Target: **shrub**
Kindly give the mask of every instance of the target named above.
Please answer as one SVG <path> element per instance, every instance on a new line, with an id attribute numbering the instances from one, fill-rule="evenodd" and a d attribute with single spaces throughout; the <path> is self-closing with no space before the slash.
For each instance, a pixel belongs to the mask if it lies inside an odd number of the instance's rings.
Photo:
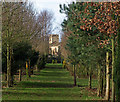
<path id="1" fill-rule="evenodd" d="M 43 55 L 39 57 L 38 61 L 37 66 L 39 70 L 44 68 L 46 63 L 46 57 L 48 56 Z"/>
<path id="2" fill-rule="evenodd" d="M 53 65 L 55 62 L 53 58 L 52 63 Z"/>

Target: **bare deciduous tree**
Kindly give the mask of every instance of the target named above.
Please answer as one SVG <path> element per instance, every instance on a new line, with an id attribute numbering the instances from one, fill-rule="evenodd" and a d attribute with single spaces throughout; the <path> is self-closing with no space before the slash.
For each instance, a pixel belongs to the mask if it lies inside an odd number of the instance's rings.
<path id="1" fill-rule="evenodd" d="M 2 7 L 2 18 L 3 16 L 2 23 L 2 37 L 3 45 L 6 46 L 6 51 L 7 51 L 6 55 L 7 63 L 7 87 L 8 87 L 12 86 L 11 79 L 12 81 L 11 69 L 12 53 L 13 45 L 17 42 L 21 42 L 19 41 L 25 40 L 30 41 L 33 47 L 34 48 L 42 54 L 48 54 L 49 45 L 48 38 L 49 35 L 52 31 L 53 13 L 46 10 L 41 11 L 41 13 L 40 14 L 36 14 L 34 10 L 33 12 L 33 8 L 32 4 L 31 4 L 27 2 L 3 2 Z"/>

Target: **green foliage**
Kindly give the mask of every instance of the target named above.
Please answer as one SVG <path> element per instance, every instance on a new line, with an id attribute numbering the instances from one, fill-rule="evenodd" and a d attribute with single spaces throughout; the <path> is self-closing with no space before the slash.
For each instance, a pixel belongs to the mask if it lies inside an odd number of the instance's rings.
<path id="1" fill-rule="evenodd" d="M 13 46 L 12 60 L 11 58 L 12 61 L 11 66 L 11 71 L 13 76 L 17 71 L 17 70 L 24 67 L 25 69 L 25 63 L 29 58 L 31 61 L 31 66 L 34 66 L 37 62 L 39 54 L 39 53 L 34 50 L 32 50 L 32 46 L 27 42 L 21 41 L 23 42 L 16 42 Z M 2 57 L 2 71 L 6 73 L 7 71 L 7 66 L 6 68 L 7 63 L 6 56 L 6 46 L 3 46 Z"/>
<path id="2" fill-rule="evenodd" d="M 115 87 L 116 95 L 116 100 L 119 102 L 120 100 L 120 96 L 119 98 L 120 92 L 120 17 L 119 19 L 119 23 L 118 36 L 118 40 L 117 38 L 118 42 L 117 40 L 118 44 L 117 51 L 117 55 L 115 56 L 117 56 L 115 61 L 115 65 L 114 78 L 115 85 L 116 89 Z"/>
<path id="3" fill-rule="evenodd" d="M 69 35 L 66 46 L 66 49 L 70 51 L 70 53 L 68 57 L 68 61 L 72 64 L 76 64 L 80 62 L 81 61 L 88 64 L 89 65 L 88 63 L 94 62 L 92 61 L 94 60 L 96 56 L 95 55 L 96 51 L 94 50 L 98 49 L 96 47 L 97 43 L 96 42 L 94 43 L 92 42 L 96 40 L 96 38 L 97 32 L 95 36 L 94 31 L 95 30 L 91 31 L 84 31 L 81 29 L 80 28 L 81 25 L 85 25 L 83 24 L 81 24 L 79 17 L 83 17 L 87 15 L 82 12 L 81 12 L 81 16 L 79 13 L 80 11 L 85 11 L 84 10 L 87 5 L 83 5 L 83 3 L 73 3 L 69 4 L 64 10 L 64 6 L 63 4 L 63 9 L 61 5 L 61 10 L 65 11 L 65 13 L 67 16 L 69 18 L 62 23 L 63 31 L 67 32 L 71 31 L 72 33 Z M 67 29 L 69 30 L 64 30 Z M 90 35 L 92 36 L 89 36 Z"/>
<path id="4" fill-rule="evenodd" d="M 46 64 L 46 62 L 47 56 L 43 55 L 41 57 L 40 55 L 37 63 L 37 65 L 39 70 L 44 68 Z"/>
<path id="5" fill-rule="evenodd" d="M 25 64 L 29 57 L 30 57 L 30 53 L 32 49 L 31 45 L 27 42 L 21 41 L 23 42 L 16 42 L 13 47 L 13 59 L 12 64 L 13 62 L 12 67 L 12 73 L 15 74 L 18 69 L 21 68 L 25 67 Z"/>
<path id="6" fill-rule="evenodd" d="M 37 62 L 39 58 L 39 52 L 37 52 L 34 50 L 33 49 L 30 57 L 30 63 L 32 67 L 37 64 Z"/>
<path id="7" fill-rule="evenodd" d="M 100 42 L 97 40 L 96 40 L 99 36 L 101 40 L 102 39 L 106 39 L 106 37 L 101 34 L 97 28 L 97 27 L 93 25 L 89 25 L 91 26 L 91 30 L 84 29 L 84 31 L 81 27 L 81 26 L 85 26 L 86 23 L 81 23 L 81 20 L 84 19 L 86 20 L 84 21 L 88 21 L 94 17 L 98 7 L 94 7 L 89 6 L 89 4 L 85 3 L 80 3 L 76 2 L 78 3 L 73 3 L 66 5 L 66 8 L 64 8 L 64 5 L 60 7 L 63 14 L 64 13 L 65 13 L 67 17 L 67 19 L 65 19 L 61 25 L 64 32 L 68 34 L 67 37 L 66 45 L 65 47 L 68 52 L 69 52 L 68 55 L 67 63 L 69 64 L 76 65 L 76 73 L 78 77 L 83 76 L 87 76 L 90 69 L 93 69 L 92 70 L 92 75 L 97 76 L 96 74 L 97 70 L 97 64 L 99 63 L 101 67 L 105 65 L 105 54 L 106 50 L 104 47 L 103 49 L 98 47 L 98 46 Z M 71 65 L 67 65 L 69 70 L 72 75 L 73 73 L 73 69 Z M 87 6 L 89 7 L 88 10 L 90 10 L 90 14 L 84 13 L 85 9 Z M 104 71 L 103 68 L 102 70 Z M 95 69 L 96 71 L 94 71 Z M 91 65 L 91 68 L 90 67 Z"/>

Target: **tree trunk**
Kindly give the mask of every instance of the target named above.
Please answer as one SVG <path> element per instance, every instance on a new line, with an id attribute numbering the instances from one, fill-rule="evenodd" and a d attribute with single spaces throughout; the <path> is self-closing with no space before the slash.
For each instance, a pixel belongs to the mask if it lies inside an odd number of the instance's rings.
<path id="1" fill-rule="evenodd" d="M 97 91 L 98 89 L 97 96 L 101 97 L 99 96 L 101 96 L 101 93 L 100 90 L 101 92 L 100 87 L 101 75 L 101 70 L 98 64 L 98 87 Z"/>
<path id="2" fill-rule="evenodd" d="M 28 69 L 29 77 L 31 77 L 31 71 L 30 60 L 29 61 L 29 68 Z"/>
<path id="3" fill-rule="evenodd" d="M 38 66 L 40 62 L 40 56 L 39 56 L 36 67 L 36 71 L 39 72 L 40 71 L 40 67 L 39 69 Z"/>
<path id="4" fill-rule="evenodd" d="M 10 80 L 11 86 L 13 86 L 14 82 L 14 75 L 11 75 L 11 82 Z"/>
<path id="5" fill-rule="evenodd" d="M 10 86 L 13 86 L 14 82 L 14 73 L 12 72 L 11 71 L 12 57 L 12 48 L 10 48 Z"/>
<path id="6" fill-rule="evenodd" d="M 76 86 L 76 70 L 75 65 L 73 65 L 73 69 L 74 75 L 74 86 Z"/>
<path id="7" fill-rule="evenodd" d="M 8 74 L 4 73 L 4 81 L 7 81 L 7 75 Z"/>
<path id="8" fill-rule="evenodd" d="M 39 65 L 35 65 L 36 71 L 38 72 L 39 71 L 38 66 Z"/>
<path id="9" fill-rule="evenodd" d="M 115 40 L 114 42 L 115 38 L 114 37 L 110 40 L 112 40 L 112 101 L 114 102 L 115 100 L 115 89 L 114 76 L 114 67 L 115 57 L 115 53 L 114 55 L 115 51 Z"/>
<path id="10" fill-rule="evenodd" d="M 103 81 L 101 69 L 99 63 L 98 66 L 98 89 L 97 96 L 101 97 L 102 96 L 103 88 Z"/>
<path id="11" fill-rule="evenodd" d="M 29 77 L 28 66 L 27 60 L 26 62 L 26 74 L 27 80 Z"/>
<path id="12" fill-rule="evenodd" d="M 92 87 L 91 83 L 92 81 L 92 74 L 91 70 L 92 72 L 91 67 L 90 65 L 89 73 L 89 77 L 88 88 L 91 89 Z"/>
<path id="13" fill-rule="evenodd" d="M 109 101 L 110 97 L 110 77 L 109 64 L 109 52 L 107 50 L 106 55 L 106 100 Z"/>
<path id="14" fill-rule="evenodd" d="M 11 79 L 11 68 L 10 55 L 10 47 L 8 43 L 7 44 L 7 87 L 8 89 L 11 85 L 11 81 L 10 83 Z M 8 37 L 8 34 L 7 35 Z"/>
<path id="15" fill-rule="evenodd" d="M 103 94 L 105 97 L 106 87 L 106 68 L 104 68 L 103 77 Z"/>
<path id="16" fill-rule="evenodd" d="M 33 75 L 33 66 L 31 69 L 31 75 Z"/>
<path id="17" fill-rule="evenodd" d="M 19 72 L 19 81 L 21 81 L 21 75 L 22 69 L 20 67 Z"/>

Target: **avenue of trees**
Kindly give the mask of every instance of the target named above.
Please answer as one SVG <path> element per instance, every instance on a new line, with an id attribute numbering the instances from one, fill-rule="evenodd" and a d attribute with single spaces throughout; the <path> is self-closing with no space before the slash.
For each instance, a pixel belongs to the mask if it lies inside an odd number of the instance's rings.
<path id="1" fill-rule="evenodd" d="M 109 101 L 110 99 L 110 79 L 112 83 L 112 93 L 111 97 L 112 101 L 116 101 L 114 100 L 120 101 L 120 53 L 120 2 L 97 2 L 99 3 L 91 2 L 74 2 L 67 5 L 63 4 L 64 5 L 60 5 L 60 12 L 66 14 L 67 18 L 63 20 L 62 26 L 64 34 L 63 33 L 62 40 L 61 49 L 62 55 L 67 64 L 66 63 L 67 68 L 74 77 L 74 86 L 77 86 L 76 77 L 87 77 L 89 78 L 88 87 L 92 88 L 91 84 L 92 80 L 93 77 L 98 78 L 97 81 L 98 79 L 97 95 L 100 97 L 104 97 L 105 99 Z"/>
<path id="2" fill-rule="evenodd" d="M 35 12 L 31 3 L 27 2 L 3 2 L 2 5 L 2 72 L 3 72 L 5 76 L 5 80 L 7 81 L 7 87 L 13 86 L 14 82 L 14 76 L 19 70 L 19 81 L 21 81 L 21 77 L 22 71 L 24 68 L 26 70 L 26 74 L 27 78 L 29 78 L 33 72 L 30 70 L 33 69 L 36 65 L 36 67 L 38 71 L 42 68 L 43 68 L 46 62 L 46 58 L 48 54 L 49 43 L 48 42 L 48 34 L 52 32 L 52 28 L 53 28 L 52 24 L 53 18 L 53 13 L 47 10 L 43 10 L 39 13 Z"/>

